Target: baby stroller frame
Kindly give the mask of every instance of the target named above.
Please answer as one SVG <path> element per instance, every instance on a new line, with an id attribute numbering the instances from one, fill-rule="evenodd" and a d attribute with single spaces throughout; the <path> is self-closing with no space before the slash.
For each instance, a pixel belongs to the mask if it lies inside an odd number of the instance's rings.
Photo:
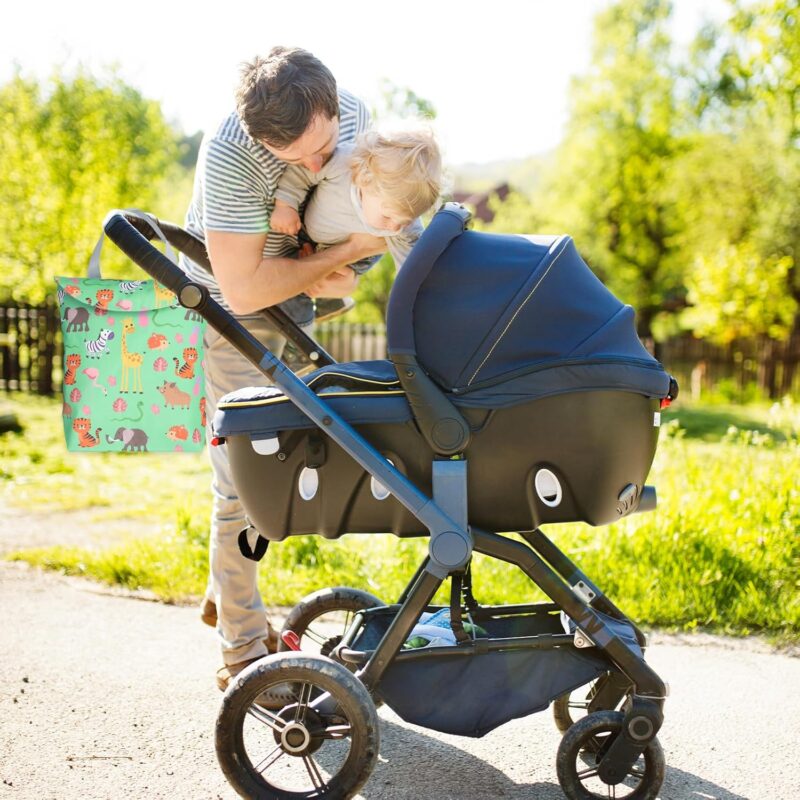
<path id="1" fill-rule="evenodd" d="M 366 624 L 380 609 L 360 612 L 333 654 L 339 663 L 319 658 L 320 681 L 312 702 L 311 688 L 304 702 L 319 717 L 325 717 L 326 699 L 333 693 L 330 678 L 345 684 L 363 706 L 365 698 L 342 663 L 358 668 L 357 678 L 370 694 L 378 697 L 382 680 L 393 663 L 421 658 L 421 651 L 402 651 L 403 645 L 445 579 L 454 576 L 453 629 L 459 634 L 462 578 L 475 552 L 518 566 L 554 602 L 545 609 L 561 609 L 573 622 L 570 632 L 459 641 L 458 649 L 492 652 L 572 647 L 592 649 L 603 656 L 613 680 L 599 681 L 588 708 L 612 710 L 627 696 L 623 708 L 599 735 L 600 728 L 584 725 L 567 748 L 559 748 L 559 780 L 568 798 L 589 797 L 577 769 L 578 753 L 597 752 L 593 773 L 605 786 L 617 786 L 632 775 L 641 777 L 633 797 L 655 797 L 663 777 L 663 761 L 655 738 L 663 720 L 662 708 L 667 693 L 665 684 L 640 656 L 646 638 L 579 568 L 539 530 L 521 533 L 525 543 L 470 526 L 467 517 L 467 461 L 458 457 L 471 433 L 463 417 L 417 363 L 412 334 L 407 335 L 410 346 L 390 354 L 420 430 L 439 456 L 433 463 L 433 497 L 428 497 L 212 298 L 206 287 L 191 280 L 148 241 L 155 233 L 141 220 L 127 218 L 124 211 L 112 211 L 103 225 L 109 238 L 138 265 L 176 294 L 181 305 L 202 315 L 334 441 L 338 443 L 426 527 L 430 534 L 428 554 L 393 609 L 391 621 L 376 646 L 367 650 L 352 647 Z M 377 755 L 377 738 L 368 740 L 373 751 L 351 776 L 326 782 L 313 764 L 314 731 L 296 718 L 281 717 L 281 732 L 274 735 L 281 752 L 302 757 L 313 782 L 313 793 L 273 793 L 250 775 L 242 777 L 241 753 L 235 756 L 236 767 L 222 765 L 238 792 L 250 797 L 349 797 L 367 778 Z M 411 255 L 431 262 L 466 225 L 469 215 L 457 205 L 449 203 L 434 219 L 436 235 L 423 236 Z M 304 335 L 279 309 L 269 309 L 268 316 L 318 365 L 335 362 L 313 339 Z M 170 242 L 196 262 L 210 268 L 203 243 L 179 227 L 154 219 Z M 646 487 L 630 501 L 627 511 L 648 510 L 655 506 L 655 489 Z M 259 661 L 230 686 L 225 698 L 245 690 L 248 679 L 258 672 Z M 505 614 L 524 613 L 534 606 L 504 607 Z M 359 745 L 355 722 L 350 719 L 352 747 Z M 624 637 L 614 620 L 628 625 L 633 637 Z M 297 673 L 283 671 L 281 680 L 300 680 Z M 646 772 L 634 767 L 647 754 Z M 473 600 L 469 587 L 466 593 L 468 607 Z M 304 701 L 292 705 L 295 716 Z M 272 726 L 278 718 L 266 712 Z M 374 725 L 372 706 L 368 723 Z"/>

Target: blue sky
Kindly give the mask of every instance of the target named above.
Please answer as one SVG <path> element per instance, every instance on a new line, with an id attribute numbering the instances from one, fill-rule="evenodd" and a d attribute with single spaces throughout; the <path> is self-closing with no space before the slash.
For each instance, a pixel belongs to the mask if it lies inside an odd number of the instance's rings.
<path id="1" fill-rule="evenodd" d="M 387 78 L 432 101 L 438 112 L 436 128 L 450 164 L 525 157 L 557 145 L 566 119 L 568 80 L 588 66 L 592 17 L 608 0 L 507 0 L 444 2 L 409 0 L 397 4 L 356 0 L 289 2 L 243 0 L 227 3 L 139 0 L 125 13 L 121 4 L 90 0 L 67 3 L 46 0 L 8 6 L 0 33 L 0 82 L 11 76 L 15 62 L 28 74 L 46 76 L 56 64 L 71 68 L 80 62 L 97 72 L 114 63 L 123 77 L 150 97 L 160 100 L 167 116 L 189 132 L 207 127 L 231 108 L 238 63 L 277 44 L 297 45 L 309 49 L 330 67 L 340 84 L 372 103 L 378 98 L 380 79 Z M 687 42 L 702 19 L 725 16 L 725 0 L 676 0 L 674 28 L 678 42 Z"/>

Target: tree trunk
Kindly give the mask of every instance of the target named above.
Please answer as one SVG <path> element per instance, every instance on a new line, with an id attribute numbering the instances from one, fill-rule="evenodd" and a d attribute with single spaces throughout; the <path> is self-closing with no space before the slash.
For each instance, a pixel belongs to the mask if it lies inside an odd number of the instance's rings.
<path id="1" fill-rule="evenodd" d="M 765 336 L 760 339 L 758 351 L 758 374 L 757 381 L 759 389 L 767 396 L 772 399 L 777 398 L 776 375 L 776 341 Z"/>
<path id="2" fill-rule="evenodd" d="M 779 391 L 779 396 L 785 396 L 791 393 L 795 375 L 797 371 L 798 360 L 800 359 L 800 312 L 798 312 L 795 317 L 791 333 L 789 338 L 785 345 L 784 350 L 783 367 Z"/>

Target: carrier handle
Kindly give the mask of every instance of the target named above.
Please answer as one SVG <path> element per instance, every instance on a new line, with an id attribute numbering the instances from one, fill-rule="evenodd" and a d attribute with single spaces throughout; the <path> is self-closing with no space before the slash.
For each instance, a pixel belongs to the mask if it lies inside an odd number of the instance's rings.
<path id="1" fill-rule="evenodd" d="M 390 295 L 387 310 L 387 347 L 390 357 L 396 354 L 416 355 L 416 350 L 413 325 L 413 309 L 419 289 L 439 257 L 455 238 L 465 231 L 471 219 L 471 214 L 463 205 L 449 201 L 438 211 L 413 247 L 399 271 Z"/>
<path id="2" fill-rule="evenodd" d="M 198 237 L 173 223 L 160 220 L 153 215 L 134 216 L 123 210 L 114 210 L 105 218 L 104 227 L 107 235 L 140 266 L 143 266 L 121 246 L 108 230 L 113 216 L 121 216 L 123 221 L 149 241 L 158 235 L 146 217 L 152 218 L 153 223 L 160 228 L 168 242 L 194 262 L 210 273 L 213 272 L 204 242 Z M 301 350 L 317 368 L 337 363 L 335 359 L 314 339 L 301 329 L 279 305 L 262 309 L 260 313 L 265 317 L 277 331 Z M 168 288 L 173 289 L 163 279 L 156 278 Z"/>
<path id="3" fill-rule="evenodd" d="M 436 261 L 453 240 L 465 230 L 471 218 L 470 212 L 459 204 L 450 202 L 444 205 L 435 215 L 413 248 L 399 272 L 390 296 L 387 312 L 387 349 L 420 431 L 435 453 L 442 456 L 459 455 L 467 446 L 472 435 L 467 421 L 441 389 L 428 375 L 417 359 L 413 325 L 413 309 L 420 288 Z"/>

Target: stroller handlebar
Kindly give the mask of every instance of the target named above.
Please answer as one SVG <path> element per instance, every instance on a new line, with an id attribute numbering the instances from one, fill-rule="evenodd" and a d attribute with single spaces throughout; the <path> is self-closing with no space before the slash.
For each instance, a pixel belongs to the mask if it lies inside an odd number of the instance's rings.
<path id="1" fill-rule="evenodd" d="M 113 210 L 106 217 L 103 224 L 106 235 L 132 260 L 154 278 L 176 294 L 183 305 L 188 305 L 181 298 L 181 290 L 190 285 L 203 289 L 189 279 L 184 272 L 150 244 L 150 240 L 156 237 L 156 232 L 148 221 L 140 216 L 128 216 L 124 210 Z M 260 311 L 281 334 L 296 345 L 312 362 L 316 368 L 337 363 L 335 359 L 317 342 L 297 325 L 281 307 L 273 306 Z M 204 242 L 198 237 L 175 224 L 158 219 L 153 215 L 149 215 L 163 233 L 166 240 L 182 253 L 210 273 L 212 269 Z"/>
<path id="2" fill-rule="evenodd" d="M 156 235 L 144 220 L 133 220 L 128 218 L 123 210 L 113 210 L 105 218 L 103 227 L 106 234 L 130 259 L 180 298 L 181 292 L 193 283 L 181 269 L 152 245 L 141 229 L 146 228 L 151 235 Z"/>

